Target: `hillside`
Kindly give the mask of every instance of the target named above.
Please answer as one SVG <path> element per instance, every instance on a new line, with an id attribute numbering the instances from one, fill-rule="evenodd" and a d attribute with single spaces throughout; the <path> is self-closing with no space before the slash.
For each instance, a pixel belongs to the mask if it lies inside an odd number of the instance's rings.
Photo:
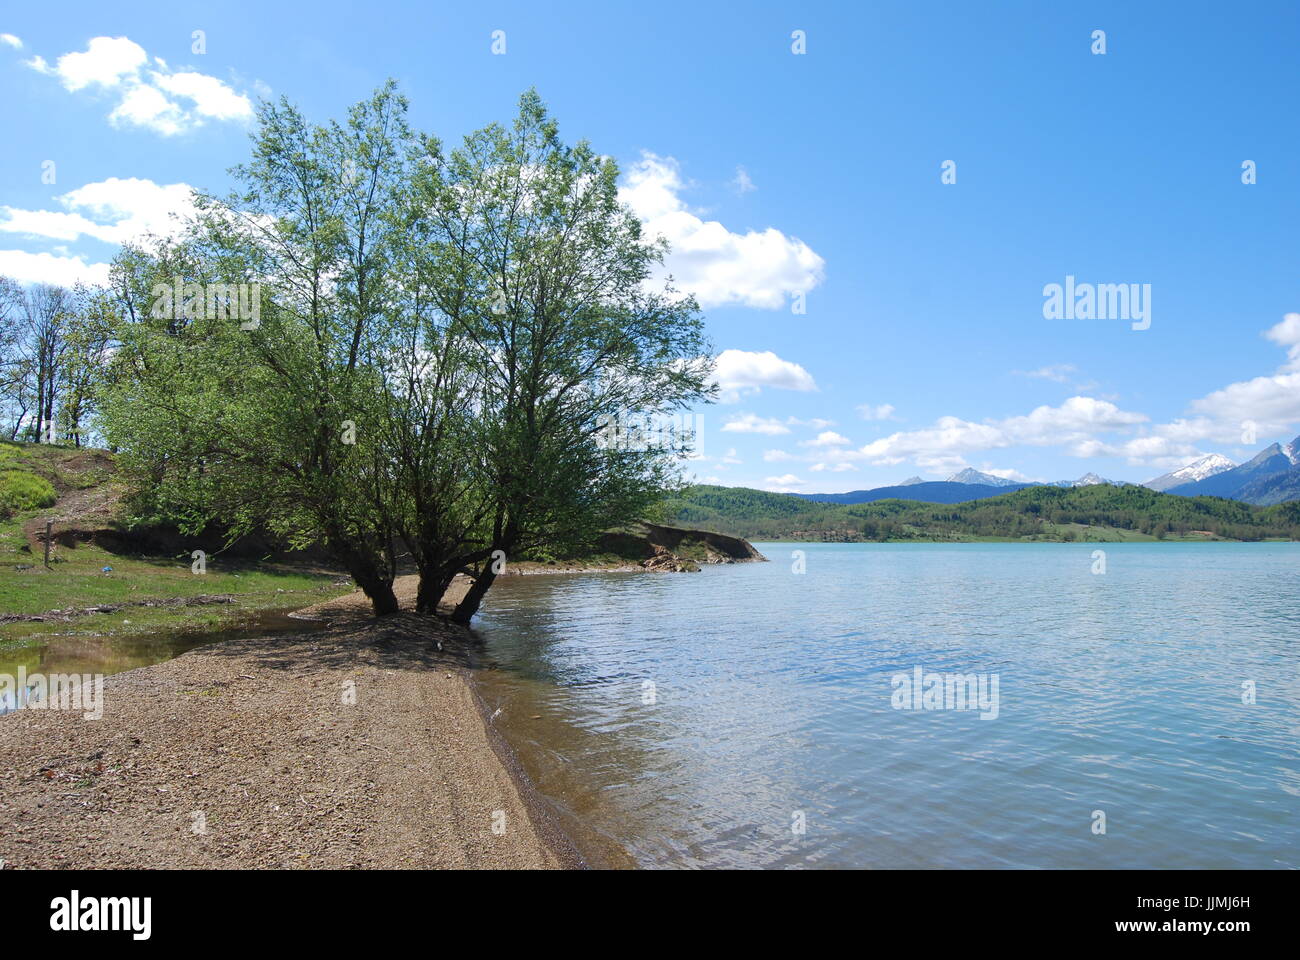
<path id="1" fill-rule="evenodd" d="M 894 499 L 858 504 L 830 504 L 745 488 L 693 486 L 665 504 L 665 513 L 677 523 L 753 539 L 878 541 L 889 540 L 1153 540 L 1170 538 L 1243 540 L 1300 539 L 1300 502 L 1264 508 L 1211 497 L 1190 498 L 1160 493 L 1138 485 L 1072 487 L 1032 486 L 989 498 L 949 505 Z"/>
<path id="2" fill-rule="evenodd" d="M 54 637 L 65 648 L 92 638 L 200 631 L 246 619 L 266 610 L 295 608 L 346 592 L 350 583 L 310 562 L 264 562 L 265 554 L 222 552 L 219 538 L 184 538 L 172 531 L 131 531 L 123 521 L 123 488 L 116 482 L 113 455 L 101 450 L 0 442 L 0 673 L 13 673 L 19 664 L 33 669 L 40 664 L 40 646 L 27 644 Z M 202 575 L 196 574 L 192 552 L 199 548 L 208 552 Z M 45 567 L 45 521 L 53 521 L 49 567 Z M 102 655 L 87 647 L 87 656 Z"/>

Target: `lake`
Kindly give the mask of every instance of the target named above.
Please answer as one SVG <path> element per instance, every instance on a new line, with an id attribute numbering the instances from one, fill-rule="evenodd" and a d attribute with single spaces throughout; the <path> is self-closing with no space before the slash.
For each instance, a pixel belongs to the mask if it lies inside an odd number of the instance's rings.
<path id="1" fill-rule="evenodd" d="M 1300 544 L 757 544 L 772 562 L 708 567 L 698 574 L 598 574 L 499 578 L 475 627 L 495 668 L 478 674 L 485 696 L 527 769 L 589 851 L 618 846 L 644 867 L 1295 868 L 1300 861 Z"/>

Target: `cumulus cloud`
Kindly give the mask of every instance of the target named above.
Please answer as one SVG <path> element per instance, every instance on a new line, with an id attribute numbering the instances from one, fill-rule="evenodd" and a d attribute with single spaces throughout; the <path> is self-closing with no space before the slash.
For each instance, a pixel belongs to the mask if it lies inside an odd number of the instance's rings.
<path id="1" fill-rule="evenodd" d="M 815 447 L 829 447 L 850 445 L 851 441 L 848 438 L 834 431 L 827 430 L 819 433 L 814 439 L 806 441 L 802 441 L 800 445 Z"/>
<path id="2" fill-rule="evenodd" d="M 772 435 L 789 434 L 789 428 L 779 420 L 768 418 L 763 418 L 751 413 L 732 417 L 722 428 L 722 432 L 747 433 Z"/>
<path id="3" fill-rule="evenodd" d="M 12 34 L 6 33 L 0 33 L 0 43 L 11 47 L 15 49 L 23 49 L 23 41 L 18 37 Z"/>
<path id="4" fill-rule="evenodd" d="M 115 125 L 139 126 L 167 137 L 197 129 L 210 120 L 243 122 L 253 118 L 253 107 L 249 98 L 219 79 L 194 71 L 173 71 L 161 58 L 149 56 L 143 47 L 126 37 L 99 36 L 91 39 L 84 51 L 65 53 L 52 65 L 39 55 L 25 62 L 35 71 L 57 78 L 70 93 L 85 90 L 107 96 L 114 104 L 108 119 Z"/>
<path id="5" fill-rule="evenodd" d="M 717 356 L 713 377 L 719 388 L 721 403 L 735 403 L 743 396 L 752 395 L 764 387 L 800 391 L 815 391 L 817 387 L 813 377 L 799 364 L 784 360 L 771 351 L 756 352 L 728 349 Z"/>
<path id="6" fill-rule="evenodd" d="M 825 261 L 806 244 L 771 227 L 763 231 L 733 232 L 716 220 L 705 220 L 690 210 L 680 196 L 685 187 L 677 160 L 647 152 L 626 171 L 619 198 L 630 206 L 645 224 L 647 236 L 662 236 L 672 245 L 663 272 L 672 276 L 677 288 L 695 295 L 703 307 L 736 305 L 779 310 L 791 294 L 806 293 L 823 281 Z"/>
<path id="7" fill-rule="evenodd" d="M 804 481 L 792 473 L 779 476 L 765 478 L 766 487 L 773 492 L 794 492 L 794 488 L 803 485 Z"/>
<path id="8" fill-rule="evenodd" d="M 1005 479 L 1020 482 L 1031 482 L 1031 478 L 1017 470 L 1012 468 L 999 468 L 993 467 L 986 463 L 979 468 L 982 472 Z"/>
<path id="9" fill-rule="evenodd" d="M 22 284 L 52 284 L 60 286 L 71 286 L 79 282 L 89 285 L 104 285 L 109 281 L 109 263 L 89 263 L 81 257 L 57 255 L 49 253 L 31 253 L 19 250 L 0 250 L 0 276 L 9 277 Z"/>
<path id="10" fill-rule="evenodd" d="M 1280 372 L 1270 376 L 1262 376 L 1229 385 L 1193 402 L 1190 409 L 1202 417 L 1177 422 L 1177 427 L 1186 435 L 1198 433 L 1205 438 L 1225 439 L 1241 432 L 1241 425 L 1247 421 L 1255 422 L 1261 432 L 1272 433 L 1288 429 L 1290 425 L 1300 420 L 1300 372 Z"/>
<path id="11" fill-rule="evenodd" d="M 812 465 L 809 469 L 815 472 L 822 472 L 826 471 L 839 472 L 853 471 L 858 469 L 855 465 L 846 461 L 841 461 L 833 464 L 822 463 L 820 462 Z"/>
<path id="12" fill-rule="evenodd" d="M 1158 434 L 1150 434 L 1115 442 L 1107 442 L 1097 439 L 1082 440 L 1072 445 L 1068 452 L 1075 456 L 1084 458 L 1101 456 L 1122 457 L 1131 465 L 1162 466 L 1181 466 L 1203 455 L 1194 445 Z"/>
<path id="13" fill-rule="evenodd" d="M 1178 467 L 1205 455 L 1204 443 L 1242 445 L 1244 428 L 1249 423 L 1260 438 L 1289 434 L 1300 419 L 1300 314 L 1290 312 L 1280 322 L 1264 332 L 1264 337 L 1287 350 L 1287 360 L 1276 373 L 1230 384 L 1193 401 L 1189 406 L 1189 415 L 1144 429 L 1136 436 L 1111 440 L 1095 437 L 1075 438 L 1066 451 L 1078 457 L 1124 457 L 1130 465 L 1144 465 L 1167 469 Z"/>
<path id="14" fill-rule="evenodd" d="M 113 244 L 138 241 L 146 236 L 175 237 L 181 228 L 182 219 L 194 214 L 193 189 L 185 183 L 161 185 L 147 179 L 131 178 L 111 178 L 82 186 L 58 197 L 62 210 L 29 210 L 5 206 L 0 208 L 0 231 L 61 241 L 73 241 L 86 237 Z"/>
<path id="15" fill-rule="evenodd" d="M 1077 395 L 1058 406 L 1040 406 L 1026 415 L 977 423 L 950 416 L 941 417 L 931 427 L 895 433 L 867 444 L 848 455 L 882 465 L 891 465 L 908 460 L 935 472 L 965 466 L 964 454 L 1019 445 L 1039 446 L 1081 444 L 1098 433 L 1132 428 L 1149 420 L 1144 414 L 1124 411 L 1111 402 Z"/>
<path id="16" fill-rule="evenodd" d="M 1121 453 L 1157 466 L 1182 465 L 1176 461 L 1203 454 L 1199 444 L 1210 441 L 1220 444 L 1242 444 L 1243 428 L 1249 423 L 1259 437 L 1287 435 L 1300 420 L 1300 314 L 1290 312 L 1278 323 L 1264 332 L 1264 337 L 1287 350 L 1287 360 L 1276 373 L 1230 384 L 1193 401 L 1189 406 L 1189 416 L 1154 426 L 1149 435 L 1141 437 L 1122 448 Z"/>
<path id="17" fill-rule="evenodd" d="M 1288 364 L 1282 369 L 1292 371 L 1300 370 L 1300 313 L 1290 313 L 1285 315 L 1282 321 L 1264 333 L 1266 338 L 1282 346 L 1288 350 Z"/>

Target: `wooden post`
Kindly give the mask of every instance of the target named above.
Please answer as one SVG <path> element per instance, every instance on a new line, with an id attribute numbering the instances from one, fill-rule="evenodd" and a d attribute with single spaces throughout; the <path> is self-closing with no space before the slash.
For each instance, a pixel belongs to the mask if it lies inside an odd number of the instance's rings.
<path id="1" fill-rule="evenodd" d="M 44 566 L 48 569 L 50 565 L 50 551 L 51 535 L 53 520 L 48 518 L 46 522 L 45 538 L 44 561 Z"/>

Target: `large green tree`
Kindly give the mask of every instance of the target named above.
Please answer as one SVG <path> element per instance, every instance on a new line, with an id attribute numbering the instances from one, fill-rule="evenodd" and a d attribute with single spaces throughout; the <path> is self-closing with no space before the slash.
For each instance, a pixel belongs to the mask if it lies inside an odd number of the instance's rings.
<path id="1" fill-rule="evenodd" d="M 125 322 L 106 406 L 106 431 L 135 472 L 149 481 L 165 511 L 197 526 L 219 520 L 235 534 L 263 527 L 297 545 L 317 542 L 346 567 L 381 615 L 398 609 L 392 586 L 397 568 L 390 459 L 373 428 L 381 383 L 372 361 L 388 350 L 385 303 L 392 218 L 386 215 L 407 178 L 406 103 L 390 85 L 351 109 L 345 122 L 314 127 L 288 102 L 261 106 L 251 161 L 234 171 L 242 188 L 224 200 L 202 198 L 199 218 L 184 241 L 172 247 L 130 251 L 118 264 Z M 233 291 L 242 309 L 232 312 L 221 300 Z M 205 293 L 199 302 L 190 299 L 187 284 Z M 168 298 L 168 288 L 179 289 L 185 296 Z"/>
<path id="2" fill-rule="evenodd" d="M 616 166 L 583 143 L 565 146 L 536 94 L 525 94 L 512 127 L 488 126 L 448 153 L 436 139 L 413 136 L 406 127 L 406 104 L 391 83 L 351 110 L 345 123 L 313 127 L 288 102 L 261 107 L 252 160 L 235 171 L 243 188 L 225 200 L 202 199 L 200 217 L 182 242 L 124 253 L 114 275 L 123 320 L 103 403 L 106 431 L 150 492 L 157 510 L 197 527 L 219 519 L 235 533 L 264 527 L 298 544 L 317 540 L 351 572 L 381 614 L 397 609 L 392 584 L 404 548 L 420 575 L 419 609 L 433 613 L 455 575 L 468 571 L 474 583 L 452 616 L 466 622 L 476 611 L 505 557 L 588 546 L 598 531 L 641 516 L 675 477 L 683 449 L 675 443 L 607 443 L 611 420 L 671 414 L 707 397 L 710 363 L 697 304 L 669 289 L 650 290 L 649 278 L 665 249 L 618 200 Z M 191 307 L 189 287 L 259 286 L 256 323 Z M 157 310 L 159 295 L 174 289 L 169 310 Z"/>
<path id="3" fill-rule="evenodd" d="M 565 550 L 589 545 L 600 530 L 642 516 L 674 476 L 685 445 L 675 442 L 607 443 L 609 422 L 630 417 L 664 418 L 708 397 L 711 362 L 696 301 L 667 289 L 651 290 L 649 279 L 667 249 L 661 240 L 644 236 L 639 219 L 618 199 L 618 166 L 583 142 L 566 146 L 538 96 L 530 91 L 521 98 L 518 116 L 510 127 L 493 125 L 476 132 L 448 154 L 437 141 L 426 141 L 427 161 L 415 167 L 412 222 L 428 296 L 457 338 L 472 343 L 475 469 L 486 483 L 479 492 L 479 549 L 428 573 L 437 578 L 425 594 L 439 594 L 454 571 L 470 561 L 474 583 L 453 616 L 465 622 L 475 613 L 500 567 L 499 559 L 542 549 Z"/>

